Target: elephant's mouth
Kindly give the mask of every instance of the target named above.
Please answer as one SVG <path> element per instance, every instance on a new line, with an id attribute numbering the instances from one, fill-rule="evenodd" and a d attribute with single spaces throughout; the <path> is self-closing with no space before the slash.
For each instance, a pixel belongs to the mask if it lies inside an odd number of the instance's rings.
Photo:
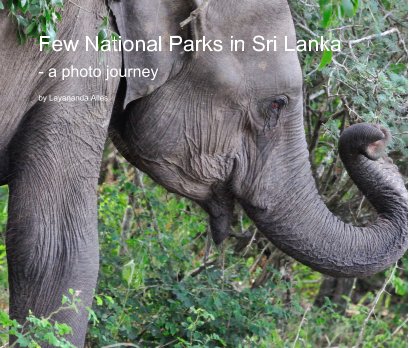
<path id="1" fill-rule="evenodd" d="M 235 199 L 232 193 L 224 186 L 213 189 L 213 195 L 211 199 L 204 202 L 199 203 L 204 210 L 209 214 L 209 224 L 212 238 L 216 245 L 220 245 L 223 241 L 231 235 L 231 229 L 233 221 L 233 216 L 235 204 Z"/>

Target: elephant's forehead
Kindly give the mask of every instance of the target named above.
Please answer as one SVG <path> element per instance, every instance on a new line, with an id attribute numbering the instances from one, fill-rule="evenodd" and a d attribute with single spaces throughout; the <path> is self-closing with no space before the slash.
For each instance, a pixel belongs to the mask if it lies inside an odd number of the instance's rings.
<path id="1" fill-rule="evenodd" d="M 251 58 L 242 63 L 243 65 L 243 70 L 246 82 L 246 85 L 260 93 L 264 91 L 268 94 L 270 90 L 272 94 L 283 93 L 290 93 L 293 91 L 298 91 L 302 86 L 302 73 L 296 52 L 285 52 L 280 50 L 276 52 L 262 53 L 261 52 L 251 55 Z"/>
<path id="2" fill-rule="evenodd" d="M 273 21 L 291 19 L 291 13 L 288 4 L 286 0 L 244 0 L 240 1 L 234 0 L 226 0 L 220 1 L 214 0 L 210 0 L 206 9 L 206 20 L 214 23 L 211 24 L 218 24 L 227 26 L 230 28 L 239 27 L 243 28 L 243 25 L 262 26 L 267 25 Z"/>
<path id="3" fill-rule="evenodd" d="M 237 1 L 228 5 L 232 1 L 228 0 L 224 2 L 213 1 L 206 16 L 206 24 L 205 35 L 211 39 L 222 39 L 224 48 L 222 52 L 215 54 L 204 54 L 202 70 L 212 71 L 214 76 L 232 83 L 238 83 L 257 92 L 261 91 L 267 94 L 283 92 L 300 89 L 302 85 L 302 75 L 297 53 L 294 49 L 296 40 L 294 27 L 290 11 L 286 1 L 278 0 Z M 242 40 L 243 46 L 239 43 L 236 50 L 231 44 L 232 40 Z"/>
<path id="4" fill-rule="evenodd" d="M 296 52 L 291 52 L 279 50 L 275 52 L 257 52 L 251 50 L 238 53 L 227 52 L 211 53 L 213 54 L 204 53 L 200 54 L 194 61 L 194 67 L 191 71 L 195 77 L 195 81 L 206 81 L 207 87 L 219 91 L 222 89 L 226 94 L 230 91 L 235 94 L 239 89 L 243 94 L 249 91 L 260 97 L 267 97 L 276 94 L 289 94 L 298 93 L 302 87 L 302 73 Z"/>

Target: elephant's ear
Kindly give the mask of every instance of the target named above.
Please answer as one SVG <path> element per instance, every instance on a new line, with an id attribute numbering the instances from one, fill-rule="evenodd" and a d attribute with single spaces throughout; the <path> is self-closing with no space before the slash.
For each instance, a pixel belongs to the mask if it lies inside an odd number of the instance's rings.
<path id="1" fill-rule="evenodd" d="M 188 30 L 180 28 L 180 23 L 189 16 L 192 9 L 192 1 L 166 0 L 112 0 L 109 4 L 111 10 L 115 18 L 122 41 L 127 40 L 135 41 L 136 40 L 154 40 L 158 41 L 160 35 L 162 38 L 162 48 L 160 52 L 123 52 L 124 64 L 124 69 L 135 69 L 139 68 L 158 69 L 156 77 L 153 81 L 151 76 L 147 77 L 143 77 L 127 78 L 127 90 L 125 98 L 125 106 L 130 102 L 134 100 L 150 94 L 160 86 L 173 75 L 179 71 L 183 58 L 181 46 L 170 52 L 169 45 L 169 36 L 176 35 L 180 36 L 184 39 L 188 34 Z"/>

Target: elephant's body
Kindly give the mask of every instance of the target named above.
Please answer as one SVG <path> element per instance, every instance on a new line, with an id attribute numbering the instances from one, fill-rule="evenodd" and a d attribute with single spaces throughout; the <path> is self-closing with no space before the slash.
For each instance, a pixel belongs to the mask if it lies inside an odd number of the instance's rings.
<path id="1" fill-rule="evenodd" d="M 86 108 L 90 109 L 97 108 L 95 114 L 104 115 L 105 121 L 100 123 L 105 130 L 110 117 L 105 115 L 111 107 L 116 93 L 118 79 L 110 79 L 108 83 L 102 78 L 77 78 L 61 81 L 60 77 L 54 78 L 49 78 L 47 73 L 50 68 L 55 68 L 58 72 L 63 68 L 73 66 L 78 68 L 91 66 L 104 68 L 107 64 L 114 68 L 120 68 L 121 64 L 120 53 L 108 53 L 100 54 L 94 51 L 85 52 L 84 45 L 84 35 L 96 36 L 101 22 L 101 16 L 106 14 L 107 10 L 103 0 L 93 0 L 88 3 L 91 13 L 71 4 L 66 5 L 62 22 L 59 26 L 59 39 L 71 40 L 79 40 L 80 44 L 75 52 L 62 51 L 58 52 L 51 51 L 41 52 L 40 46 L 32 40 L 23 45 L 18 42 L 17 38 L 16 25 L 8 15 L 6 11 L 0 11 L 0 98 L 1 103 L 0 114 L 0 184 L 9 180 L 10 172 L 5 168 L 10 157 L 6 153 L 12 149 L 10 145 L 18 130 L 24 131 L 24 123 L 31 110 L 42 106 L 38 99 L 42 95 L 67 96 L 96 95 L 109 97 L 109 103 L 97 102 L 90 103 Z M 59 105 L 55 105 L 51 108 L 59 109 Z M 62 113 L 57 111 L 56 115 Z"/>
<path id="2" fill-rule="evenodd" d="M 337 276 L 369 275 L 395 262 L 406 251 L 407 233 L 407 210 L 406 189 L 395 166 L 382 157 L 389 133 L 381 127 L 362 124 L 350 127 L 341 138 L 340 155 L 352 178 L 376 208 L 380 217 L 372 227 L 360 228 L 345 224 L 330 213 L 320 198 L 311 174 L 302 120 L 302 75 L 296 52 L 283 50 L 284 35 L 292 48 L 295 44 L 295 33 L 288 4 L 281 0 L 209 0 L 159 0 L 121 0 L 109 2 L 123 39 L 157 39 L 158 35 L 179 35 L 186 39 L 199 39 L 203 34 L 209 39 L 223 39 L 226 44 L 231 36 L 245 40 L 249 46 L 255 35 L 282 38 L 276 52 L 231 51 L 187 53 L 177 50 L 148 54 L 124 53 L 124 68 L 159 68 L 158 78 L 154 81 L 145 79 L 127 80 L 124 95 L 117 99 L 124 102 L 125 111 L 114 114 L 111 124 L 111 138 L 126 158 L 170 190 L 196 201 L 209 213 L 211 229 L 216 244 L 228 237 L 234 203 L 240 203 L 262 232 L 275 244 L 290 255 L 320 271 Z M 12 38 L 15 29 L 0 11 L 0 102 L 0 182 L 10 184 L 10 196 L 7 250 L 10 274 L 11 315 L 22 321 L 30 308 L 37 315 L 47 315 L 59 306 L 62 294 L 71 288 L 79 291 L 84 305 L 90 305 L 98 268 L 98 249 L 96 215 L 96 188 L 100 162 L 118 81 L 87 78 L 61 82 L 36 73 L 51 68 L 96 66 L 100 61 L 97 53 L 47 53 L 39 53 L 36 45 L 19 46 Z M 103 0 L 89 0 L 86 5 L 91 12 L 82 10 L 71 2 L 67 3 L 59 38 L 74 39 L 95 34 L 100 20 L 93 12 L 105 13 Z M 83 344 L 86 327 L 86 313 L 83 308 L 80 313 L 58 313 L 55 319 L 66 322 L 74 328 L 72 342 L 79 346 Z M 109 102 L 61 103 L 38 102 L 38 95 L 106 95 Z M 105 53 L 103 63 L 112 67 L 121 67 L 119 55 Z M 179 23 L 199 6 L 188 26 L 182 29 Z"/>
<path id="3" fill-rule="evenodd" d="M 386 159 L 373 161 L 381 157 L 389 136 L 387 131 L 378 126 L 358 125 L 345 132 L 340 148 L 340 154 L 352 178 L 376 208 L 380 216 L 376 224 L 368 228 L 359 228 L 343 223 L 327 209 L 319 195 L 311 172 L 303 122 L 302 75 L 295 47 L 295 32 L 289 7 L 285 1 L 251 0 L 240 2 L 226 0 L 203 2 L 199 1 L 201 14 L 190 24 L 191 39 L 219 39 L 226 43 L 232 37 L 244 40 L 246 47 L 244 51 L 233 52 L 227 48 L 218 53 L 207 51 L 166 57 L 174 63 L 169 71 L 171 78 L 161 84 L 149 95 L 129 103 L 121 117 L 114 118 L 111 129 L 114 142 L 129 161 L 149 174 L 153 179 L 172 191 L 183 195 L 197 202 L 209 213 L 212 234 L 216 244 L 228 237 L 235 200 L 240 203 L 262 232 L 277 246 L 292 256 L 322 272 L 337 276 L 367 275 L 382 269 L 399 258 L 406 249 L 407 231 L 407 205 L 406 190 L 397 168 Z M 157 31 L 171 28 L 171 35 L 188 35 L 171 20 L 164 20 L 155 32 L 147 30 L 149 21 L 142 16 L 136 20 L 146 38 L 153 38 Z M 266 39 L 277 38 L 277 50 L 257 52 L 251 48 L 254 36 L 261 36 Z M 123 2 L 119 9 L 114 7 L 114 13 L 139 13 L 144 4 L 140 3 Z M 135 92 L 131 83 L 126 100 L 132 100 Z M 135 39 L 137 33 L 125 29 L 127 39 Z M 135 57 L 128 57 L 124 64 L 129 64 Z M 162 1 L 164 8 L 172 2 Z M 159 56 L 156 61 L 162 64 Z M 123 31 L 121 23 L 118 30 Z"/>
<path id="4" fill-rule="evenodd" d="M 30 308 L 35 315 L 46 315 L 60 307 L 62 296 L 71 288 L 79 291 L 82 301 L 80 313 L 62 312 L 55 315 L 55 319 L 69 324 L 74 330 L 72 342 L 81 347 L 85 337 L 87 314 L 85 307 L 90 305 L 98 271 L 98 244 L 96 206 L 96 190 L 101 158 L 118 83 L 114 78 L 107 82 L 102 78 L 61 79 L 47 77 L 48 69 L 54 68 L 58 71 L 72 65 L 76 67 L 102 67 L 107 64 L 112 67 L 121 68 L 121 56 L 117 53 L 85 52 L 84 47 L 79 46 L 77 52 L 40 52 L 39 46 L 32 41 L 23 46 L 17 42 L 16 28 L 4 11 L 0 12 L 0 184 L 8 183 L 10 189 L 9 216 L 7 238 L 7 253 L 9 268 L 10 300 L 10 315 L 23 322 Z M 101 22 L 100 15 L 107 13 L 103 0 L 91 0 L 84 4 L 92 13 L 83 10 L 71 4 L 66 4 L 62 22 L 59 28 L 60 38 L 78 40 L 83 44 L 85 35 L 96 36 Z M 39 101 L 39 96 L 106 96 L 109 101 L 61 102 Z"/>

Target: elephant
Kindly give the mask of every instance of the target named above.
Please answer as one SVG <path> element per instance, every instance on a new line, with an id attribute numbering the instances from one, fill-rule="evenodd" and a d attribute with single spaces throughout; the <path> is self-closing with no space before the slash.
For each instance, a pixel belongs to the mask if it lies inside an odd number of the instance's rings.
<path id="1" fill-rule="evenodd" d="M 101 159 L 115 98 L 120 79 L 89 78 L 67 79 L 49 78 L 45 72 L 52 68 L 59 70 L 71 65 L 79 68 L 106 64 L 121 69 L 121 53 L 108 52 L 101 58 L 98 51 L 85 51 L 83 34 L 97 35 L 101 20 L 95 13 L 105 14 L 107 10 L 103 0 L 89 0 L 85 6 L 95 12 L 88 12 L 70 3 L 65 5 L 62 21 L 59 25 L 59 39 L 79 39 L 78 51 L 41 51 L 34 41 L 21 45 L 17 42 L 16 27 L 4 10 L 0 12 L 0 185 L 9 184 L 8 224 L 6 234 L 6 248 L 9 274 L 10 316 L 23 324 L 29 311 L 38 316 L 47 316 L 61 307 L 62 296 L 70 289 L 75 289 L 82 304 L 78 313 L 63 310 L 52 317 L 56 320 L 67 323 L 73 330 L 71 340 L 74 345 L 81 346 L 84 342 L 88 313 L 85 308 L 91 305 L 98 269 L 97 195 L 96 191 Z M 41 101 L 39 96 L 105 96 L 109 100 L 92 100 L 80 102 L 63 101 L 59 102 Z"/>
<path id="2" fill-rule="evenodd" d="M 391 134 L 383 126 L 362 123 L 351 126 L 342 133 L 339 143 L 340 156 L 351 178 L 379 213 L 372 226 L 357 227 L 344 223 L 328 210 L 318 192 L 312 175 L 303 124 L 302 74 L 296 50 L 284 50 L 281 42 L 275 52 L 233 51 L 229 50 L 186 52 L 181 48 L 170 50 L 168 40 L 162 52 L 109 52 L 104 57 L 104 64 L 125 69 L 139 67 L 158 69 L 157 78 L 87 79 L 58 82 L 37 75 L 37 69 L 74 63 L 83 66 L 98 64 L 98 54 L 50 53 L 41 55 L 33 44 L 21 47 L 7 38 L 14 29 L 1 13 L 1 55 L 0 182 L 10 186 L 9 220 L 6 239 L 10 286 L 10 314 L 22 322 L 30 309 L 36 315 L 47 315 L 60 306 L 61 296 L 68 288 L 76 289 L 85 307 L 91 304 L 98 271 L 98 243 L 96 216 L 96 187 L 104 143 L 107 135 L 126 159 L 166 188 L 197 203 L 208 213 L 213 241 L 219 246 L 230 234 L 234 205 L 238 203 L 264 235 L 277 247 L 297 260 L 323 273 L 340 277 L 363 277 L 381 271 L 399 259 L 407 249 L 407 191 L 397 168 L 384 153 Z M 285 0 L 157 0 L 115 0 L 108 3 L 118 33 L 126 40 L 153 39 L 175 35 L 185 40 L 205 38 L 228 42 L 232 36 L 250 43 L 254 35 L 286 37 L 291 48 L 295 47 L 295 31 L 289 6 Z M 85 11 L 71 2 L 67 4 L 60 30 L 62 37 L 78 37 L 95 29 L 98 25 L 94 10 L 104 11 L 104 0 L 90 0 L 87 4 L 93 11 Z M 36 95 L 49 93 L 75 93 L 107 94 L 109 102 L 73 103 L 38 102 Z M 70 340 L 76 347 L 84 344 L 87 316 L 83 307 L 79 313 L 58 312 L 54 318 L 74 328 Z"/>

